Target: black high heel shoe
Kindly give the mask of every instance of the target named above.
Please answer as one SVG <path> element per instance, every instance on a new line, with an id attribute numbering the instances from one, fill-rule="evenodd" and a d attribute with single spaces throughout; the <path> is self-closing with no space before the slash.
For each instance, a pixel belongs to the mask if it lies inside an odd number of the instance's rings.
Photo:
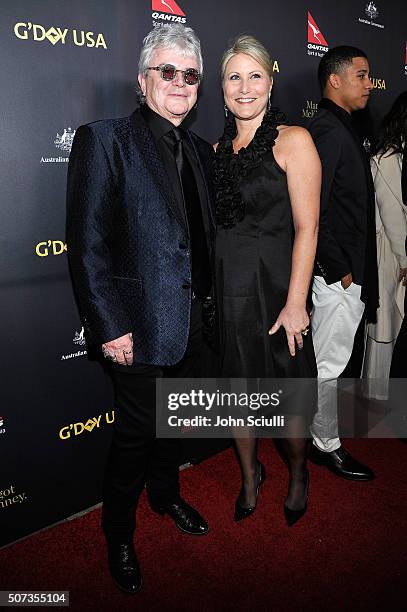
<path id="1" fill-rule="evenodd" d="M 304 507 L 302 509 L 296 510 L 291 509 L 284 504 L 284 512 L 287 524 L 290 527 L 300 520 L 307 510 L 308 495 L 309 481 L 309 473 L 306 469 L 306 499 Z"/>
<path id="2" fill-rule="evenodd" d="M 262 485 L 266 477 L 266 473 L 264 465 L 259 461 L 260 470 L 258 483 L 256 489 L 256 502 L 254 506 L 244 507 L 239 504 L 238 500 L 236 500 L 235 507 L 234 520 L 237 522 L 249 517 L 249 516 L 253 514 L 256 509 L 258 496 Z"/>

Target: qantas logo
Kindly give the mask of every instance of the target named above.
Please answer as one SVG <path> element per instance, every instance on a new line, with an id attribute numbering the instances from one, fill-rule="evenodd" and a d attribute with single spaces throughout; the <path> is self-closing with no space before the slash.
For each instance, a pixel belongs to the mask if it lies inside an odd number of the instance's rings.
<path id="1" fill-rule="evenodd" d="M 317 25 L 309 11 L 308 14 L 308 22 L 307 43 L 308 55 L 322 57 L 324 53 L 328 52 L 328 44 L 324 36 Z"/>
<path id="2" fill-rule="evenodd" d="M 183 16 L 185 17 L 185 13 L 181 9 L 174 0 L 152 0 L 152 11 L 156 11 L 170 13 L 174 15 Z"/>
<path id="3" fill-rule="evenodd" d="M 310 12 L 308 12 L 308 42 L 325 46 L 328 46 L 328 43 L 319 29 Z"/>
<path id="4" fill-rule="evenodd" d="M 186 24 L 186 15 L 175 1 L 176 0 L 152 0 L 152 15 L 154 27 L 159 26 L 166 22 L 169 23 L 179 23 Z"/>

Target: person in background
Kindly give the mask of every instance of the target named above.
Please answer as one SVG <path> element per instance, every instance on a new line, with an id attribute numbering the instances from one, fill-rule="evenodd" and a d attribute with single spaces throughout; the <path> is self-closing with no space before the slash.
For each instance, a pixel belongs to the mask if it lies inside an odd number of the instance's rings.
<path id="1" fill-rule="evenodd" d="M 322 184 L 320 221 L 316 261 L 312 291 L 313 299 L 312 329 L 319 380 L 318 409 L 311 428 L 313 439 L 311 458 L 316 464 L 324 466 L 340 477 L 356 480 L 371 480 L 374 476 L 372 470 L 358 461 L 342 446 L 338 432 L 337 392 L 336 381 L 345 369 L 352 353 L 355 335 L 364 311 L 369 322 L 375 321 L 378 304 L 378 289 L 373 184 L 368 159 L 358 136 L 352 125 L 352 112 L 366 108 L 373 85 L 369 77 L 369 66 L 366 54 L 360 49 L 349 46 L 339 46 L 329 50 L 320 61 L 318 75 L 322 96 L 317 112 L 308 125 L 322 163 Z"/>
<path id="2" fill-rule="evenodd" d="M 369 397 L 385 401 L 388 397 L 388 382 L 394 346 L 400 330 L 404 314 L 404 302 L 407 273 L 407 257 L 405 247 L 407 232 L 407 206 L 403 204 L 402 183 L 402 173 L 404 149 L 407 138 L 407 91 L 400 94 L 383 120 L 379 132 L 378 141 L 371 162 L 371 166 L 376 195 L 376 229 L 379 283 L 380 306 L 377 312 L 377 322 L 367 324 L 367 341 L 363 372 L 363 376 L 367 378 L 365 386 L 365 394 Z M 394 370 L 399 366 L 394 362 Z"/>

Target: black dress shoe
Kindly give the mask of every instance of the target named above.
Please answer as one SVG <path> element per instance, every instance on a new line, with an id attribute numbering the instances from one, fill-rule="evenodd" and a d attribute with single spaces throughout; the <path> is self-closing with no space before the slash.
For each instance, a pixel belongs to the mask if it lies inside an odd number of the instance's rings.
<path id="1" fill-rule="evenodd" d="M 108 559 L 110 572 L 114 582 L 119 589 L 128 593 L 133 594 L 137 593 L 142 588 L 142 577 L 134 547 L 133 542 L 114 544 L 108 541 Z"/>
<path id="2" fill-rule="evenodd" d="M 152 504 L 152 510 L 162 515 L 166 514 L 170 516 L 174 521 L 177 527 L 182 531 L 192 535 L 204 535 L 208 533 L 208 526 L 206 522 L 200 514 L 183 500 L 180 498 L 172 503 L 168 503 L 157 506 Z"/>
<path id="3" fill-rule="evenodd" d="M 341 445 L 337 450 L 329 452 L 324 452 L 320 450 L 313 443 L 312 446 L 310 458 L 312 462 L 318 465 L 324 466 L 337 475 L 347 479 L 363 481 L 368 481 L 374 479 L 374 473 L 370 468 L 354 459 Z"/>
<path id="4" fill-rule="evenodd" d="M 287 524 L 289 527 L 293 526 L 296 522 L 300 520 L 307 510 L 308 495 L 309 481 L 309 473 L 306 469 L 306 499 L 304 507 L 300 509 L 295 510 L 290 508 L 284 503 L 284 512 Z"/>
<path id="5" fill-rule="evenodd" d="M 253 514 L 256 508 L 257 504 L 257 500 L 262 484 L 266 477 L 266 473 L 265 468 L 263 464 L 259 463 L 259 477 L 257 486 L 256 491 L 256 501 L 254 506 L 245 507 L 240 504 L 238 500 L 236 500 L 235 506 L 234 521 L 238 522 L 247 518 Z"/>

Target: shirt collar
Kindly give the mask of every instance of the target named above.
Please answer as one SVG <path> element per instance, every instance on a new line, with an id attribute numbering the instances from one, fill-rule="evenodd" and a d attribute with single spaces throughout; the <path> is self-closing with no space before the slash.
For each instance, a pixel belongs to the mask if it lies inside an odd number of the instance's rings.
<path id="1" fill-rule="evenodd" d="M 322 98 L 317 108 L 324 108 L 333 112 L 338 115 L 347 123 L 351 125 L 352 123 L 352 119 L 351 114 L 344 109 L 328 98 Z"/>
<path id="2" fill-rule="evenodd" d="M 147 104 L 143 104 L 140 108 L 141 113 L 152 133 L 154 138 L 155 142 L 157 142 L 164 136 L 170 132 L 175 127 L 174 124 L 151 109 Z"/>

